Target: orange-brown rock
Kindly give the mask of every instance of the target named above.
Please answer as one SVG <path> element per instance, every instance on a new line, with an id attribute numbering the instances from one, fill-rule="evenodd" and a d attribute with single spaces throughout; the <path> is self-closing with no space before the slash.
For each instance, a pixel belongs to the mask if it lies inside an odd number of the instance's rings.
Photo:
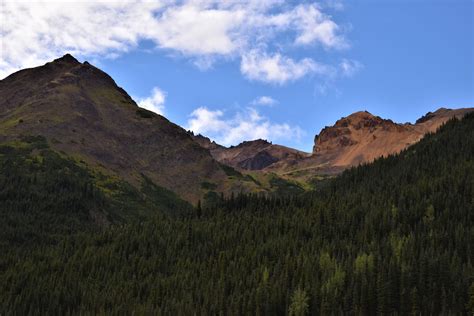
<path id="1" fill-rule="evenodd" d="M 433 113 L 429 113 L 414 124 L 407 123 L 403 124 L 399 124 L 392 121 L 375 116 L 366 111 L 357 112 L 350 115 L 337 121 L 334 126 L 324 128 L 319 135 L 315 137 L 315 144 L 313 148 L 313 158 L 322 158 L 335 167 L 346 167 L 372 161 L 376 158 L 399 152 L 408 146 L 419 141 L 426 133 L 436 131 L 437 128 L 449 119 L 453 117 L 461 117 L 473 109 L 463 109 L 451 110 L 442 108 Z"/>
<path id="2" fill-rule="evenodd" d="M 199 144 L 210 151 L 213 157 L 220 162 L 242 170 L 260 170 L 264 172 L 273 172 L 291 178 L 305 180 L 317 175 L 338 173 L 349 167 L 364 163 L 370 162 L 379 157 L 397 153 L 420 140 L 426 133 L 433 132 L 444 123 L 452 117 L 460 118 L 474 108 L 450 109 L 441 108 L 436 111 L 428 113 L 413 124 L 409 123 L 400 124 L 388 119 L 384 119 L 365 111 L 356 112 L 337 121 L 333 126 L 323 128 L 319 135 L 316 135 L 312 154 L 307 153 L 261 140 L 243 142 L 237 146 L 228 148 L 221 146 L 200 135 L 193 137 Z"/>

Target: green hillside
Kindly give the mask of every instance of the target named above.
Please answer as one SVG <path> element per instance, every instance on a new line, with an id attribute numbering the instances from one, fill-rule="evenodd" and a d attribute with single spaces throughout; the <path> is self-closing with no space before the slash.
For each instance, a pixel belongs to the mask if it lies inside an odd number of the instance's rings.
<path id="1" fill-rule="evenodd" d="M 138 190 L 115 177 L 109 176 L 93 170 L 82 162 L 75 161 L 50 149 L 45 138 L 40 136 L 34 137 L 29 136 L 16 141 L 0 144 L 0 246 L 2 250 L 13 247 L 35 247 L 39 244 L 55 243 L 65 236 L 80 232 L 93 232 L 98 231 L 112 224 L 117 224 L 148 217 L 157 212 L 170 213 L 178 204 L 181 209 L 189 211 L 192 207 L 170 191 L 155 185 L 147 178 L 143 179 L 142 189 Z"/>
<path id="2" fill-rule="evenodd" d="M 31 196 L 31 203 L 44 204 L 50 219 L 57 215 L 64 227 L 54 231 L 57 242 L 52 244 L 41 239 L 35 249 L 24 250 L 14 238 L 5 240 L 0 261 L 0 314 L 96 314 L 234 315 L 377 314 L 465 314 L 474 312 L 474 114 L 469 114 L 462 120 L 451 120 L 436 133 L 427 135 L 422 141 L 399 154 L 350 170 L 320 186 L 316 191 L 300 196 L 269 197 L 246 195 L 217 198 L 214 204 L 175 217 L 161 211 L 144 220 L 85 232 L 78 228 L 89 223 L 97 223 L 89 212 L 99 212 L 107 219 L 120 215 L 120 206 L 82 169 L 56 156 L 51 161 L 61 160 L 61 168 L 49 168 L 47 154 L 36 157 L 38 150 L 29 151 L 28 157 L 10 153 L 21 150 L 2 147 L 2 182 L 13 188 L 22 187 L 21 196 L 13 189 L 3 189 L 3 217 L 12 219 L 1 221 L 5 229 L 21 223 L 15 219 L 23 213 L 22 196 Z M 44 180 L 33 180 L 25 167 L 53 170 Z M 59 181 L 70 181 L 58 198 Z M 55 209 L 47 208 L 47 201 L 54 201 Z M 68 231 L 66 227 L 79 227 Z"/>

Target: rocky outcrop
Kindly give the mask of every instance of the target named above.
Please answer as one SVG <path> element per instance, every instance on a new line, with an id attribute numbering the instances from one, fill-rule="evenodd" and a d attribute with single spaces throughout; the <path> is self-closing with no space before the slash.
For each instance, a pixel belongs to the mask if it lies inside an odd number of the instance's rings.
<path id="1" fill-rule="evenodd" d="M 327 165 L 347 167 L 374 160 L 376 158 L 396 153 L 402 150 L 408 146 L 420 140 L 426 133 L 436 131 L 437 128 L 449 119 L 453 117 L 461 117 L 473 109 L 461 109 L 453 110 L 442 108 L 432 113 L 430 112 L 417 121 L 415 125 L 409 123 L 401 124 L 395 123 L 391 120 L 384 119 L 373 115 L 366 111 L 354 113 L 337 121 L 333 126 L 324 128 L 319 135 L 315 137 L 315 144 L 313 148 L 313 157 L 315 160 L 324 161 Z"/>

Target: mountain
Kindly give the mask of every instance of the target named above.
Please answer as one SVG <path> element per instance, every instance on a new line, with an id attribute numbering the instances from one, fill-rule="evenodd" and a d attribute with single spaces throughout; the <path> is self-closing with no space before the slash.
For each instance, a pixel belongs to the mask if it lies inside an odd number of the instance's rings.
<path id="1" fill-rule="evenodd" d="M 307 153 L 283 146 L 274 144 L 264 140 L 246 141 L 236 146 L 226 147 L 220 145 L 202 135 L 192 136 L 195 141 L 208 150 L 216 160 L 243 172 L 254 171 L 260 171 L 264 173 L 274 173 L 284 178 L 306 182 L 317 176 L 335 175 L 352 166 L 370 162 L 377 158 L 397 153 L 420 140 L 425 134 L 434 132 L 443 124 L 452 117 L 462 118 L 466 113 L 473 111 L 474 108 L 451 109 L 441 108 L 436 111 L 428 113 L 413 124 L 409 123 L 400 124 L 388 119 L 384 119 L 365 111 L 356 112 L 339 120 L 332 126 L 323 128 L 321 132 L 316 136 L 312 153 Z"/>
<path id="2" fill-rule="evenodd" d="M 192 136 L 202 147 L 209 149 L 211 154 L 217 161 L 240 170 L 263 170 L 272 165 L 281 161 L 290 161 L 299 160 L 309 156 L 309 154 L 298 150 L 279 145 L 275 145 L 265 140 L 260 139 L 249 141 L 245 141 L 236 146 L 232 146 L 228 148 L 218 144 L 203 135 Z"/>
<path id="3" fill-rule="evenodd" d="M 7 142 L 27 136 L 44 136 L 49 146 L 55 151 L 86 164 L 88 168 L 122 179 L 140 189 L 146 178 L 157 185 L 175 192 L 186 200 L 194 203 L 210 192 L 234 192 L 258 190 L 258 184 L 243 177 L 229 175 L 229 170 L 213 159 L 208 150 L 202 148 L 180 127 L 172 123 L 162 116 L 140 108 L 124 90 L 118 86 L 110 76 L 87 62 L 81 63 L 69 54 L 37 68 L 21 70 L 0 81 L 0 142 Z"/>
<path id="4" fill-rule="evenodd" d="M 434 132 L 443 124 L 452 117 L 462 118 L 466 113 L 473 111 L 473 108 L 453 109 L 440 108 L 436 111 L 428 113 L 413 124 L 409 123 L 400 124 L 388 119 L 383 119 L 366 111 L 356 112 L 339 120 L 332 126 L 323 128 L 319 135 L 315 135 L 315 142 L 312 153 L 308 154 L 282 146 L 271 144 L 261 140 L 242 143 L 236 147 L 226 148 L 221 146 L 211 150 L 212 154 L 217 160 L 239 169 L 250 169 L 276 173 L 291 178 L 303 180 L 319 175 L 329 175 L 339 173 L 347 168 L 372 161 L 377 158 L 397 153 L 420 140 L 425 134 Z"/>
<path id="5" fill-rule="evenodd" d="M 335 314 L 464 315 L 474 312 L 474 159 L 474 114 L 468 109 L 452 110 L 442 109 L 426 115 L 413 124 L 398 124 L 364 112 L 357 112 L 324 129 L 316 138 L 314 152 L 307 154 L 261 140 L 245 142 L 235 147 L 225 148 L 200 135 L 195 136 L 158 115 L 142 109 L 106 74 L 87 63 L 80 63 L 69 54 L 41 67 L 20 71 L 0 82 L 0 315 L 112 314 L 201 315 L 331 315 Z M 347 170 L 316 184 L 311 191 L 303 192 L 302 187 L 275 174 L 272 169 L 289 179 Z M 348 167 L 400 149 L 400 152 L 353 168 Z M 197 202 L 195 208 L 177 194 L 192 202 L 205 198 L 205 203 Z M 277 194 L 253 194 L 258 191 L 271 191 Z"/>
<path id="6" fill-rule="evenodd" d="M 453 110 L 441 108 L 433 113 L 429 113 L 419 120 L 414 124 L 407 123 L 403 124 L 394 123 L 392 120 L 384 119 L 373 115 L 366 111 L 354 113 L 337 121 L 334 126 L 324 128 L 315 138 L 315 144 L 313 148 L 313 157 L 328 162 L 332 166 L 339 167 L 344 167 L 357 165 L 361 163 L 370 162 L 379 157 L 396 153 L 417 142 L 427 133 L 436 131 L 436 129 L 452 117 L 461 117 L 474 109 L 461 109 Z"/>
<path id="7" fill-rule="evenodd" d="M 314 148 L 311 154 L 261 140 L 248 141 L 228 148 L 220 145 L 201 135 L 193 135 L 160 115 L 139 107 L 125 91 L 117 85 L 110 76 L 87 62 L 81 63 L 69 54 L 39 67 L 22 70 L 0 81 L 0 143 L 9 142 L 28 136 L 43 136 L 52 150 L 85 165 L 89 169 L 120 179 L 141 190 L 147 181 L 178 194 L 182 198 L 195 204 L 200 199 L 213 199 L 221 193 L 256 192 L 283 192 L 285 188 L 301 190 L 292 180 L 301 180 L 305 182 L 315 176 L 336 174 L 351 166 L 371 161 L 378 157 L 395 153 L 420 140 L 426 133 L 434 131 L 450 117 L 460 117 L 473 109 L 440 109 L 421 118 L 414 124 L 399 124 L 373 115 L 367 112 L 357 112 L 337 121 L 334 126 L 325 128 L 316 136 Z"/>
<path id="8" fill-rule="evenodd" d="M 347 170 L 314 191 L 302 195 L 278 196 L 238 195 L 220 199 L 216 205 L 199 207 L 187 216 L 168 216 L 164 214 L 94 232 L 75 234 L 60 232 L 59 241 L 53 244 L 42 242 L 39 246 L 21 250 L 15 243 L 18 227 L 2 217 L 0 223 L 0 237 L 4 232 L 4 227 L 9 227 L 13 238 L 4 244 L 5 239 L 0 238 L 0 315 L 150 314 L 155 315 L 411 315 L 472 315 L 474 308 L 474 160 L 474 112 L 459 120 L 451 120 L 441 127 L 437 133 L 427 135 L 420 141 L 398 154 Z M 51 192 L 44 197 L 48 202 L 69 196 L 72 203 L 75 191 Z M 25 182 L 13 181 L 11 187 L 22 188 Z M 75 204 L 79 208 L 84 201 L 76 199 Z"/>
<path id="9" fill-rule="evenodd" d="M 473 108 L 451 109 L 440 108 L 433 113 L 429 112 L 414 124 L 408 123 L 401 124 L 373 115 L 366 111 L 356 112 L 339 120 L 332 126 L 323 128 L 319 134 L 315 136 L 315 142 L 311 156 L 297 161 L 289 165 L 273 165 L 271 171 L 286 177 L 303 181 L 309 181 L 316 176 L 337 174 L 350 167 L 371 162 L 375 159 L 397 153 L 420 140 L 428 133 L 434 132 L 449 119 L 455 117 L 459 118 L 474 110 Z"/>

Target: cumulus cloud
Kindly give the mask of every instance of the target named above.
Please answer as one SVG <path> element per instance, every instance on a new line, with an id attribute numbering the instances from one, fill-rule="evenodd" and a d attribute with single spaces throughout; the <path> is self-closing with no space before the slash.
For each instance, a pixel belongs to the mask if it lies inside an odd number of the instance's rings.
<path id="1" fill-rule="evenodd" d="M 281 124 L 277 123 L 272 123 L 268 118 L 261 116 L 259 112 L 253 108 L 248 108 L 244 111 L 236 113 L 232 118 L 224 118 L 224 112 L 221 110 L 211 110 L 205 107 L 199 107 L 191 113 L 187 128 L 197 134 L 202 134 L 207 136 L 219 143 L 226 146 L 235 145 L 245 140 L 265 139 L 274 141 L 281 140 L 292 140 L 301 138 L 303 131 L 297 126 L 291 126 L 286 123 Z"/>
<path id="2" fill-rule="evenodd" d="M 228 127 L 227 122 L 222 119 L 224 112 L 219 110 L 212 111 L 205 107 L 199 107 L 192 112 L 188 121 L 188 129 L 196 133 L 206 134 L 211 133 L 217 133 L 227 129 Z"/>
<path id="3" fill-rule="evenodd" d="M 89 1 L 27 0 L 7 0 L 2 2 L 1 10 L 2 24 L 0 35 L 2 39 L 0 65 L 0 78 L 20 68 L 36 66 L 68 52 L 80 57 L 89 58 L 118 56 L 123 53 L 138 48 L 140 41 L 147 40 L 153 42 L 158 49 L 166 50 L 191 59 L 201 69 L 209 68 L 217 58 L 238 58 L 245 55 L 245 60 L 252 62 L 253 50 L 260 47 L 280 46 L 279 39 L 293 38 L 293 42 L 298 45 L 306 45 L 318 43 L 327 48 L 340 49 L 346 41 L 337 23 L 329 16 L 323 13 L 321 8 L 314 4 L 292 5 L 280 0 L 253 0 L 231 1 L 207 0 L 169 0 L 165 1 L 131 0 L 112 1 L 108 0 Z M 314 62 L 308 58 L 297 61 L 270 52 L 269 57 L 280 68 L 287 64 L 289 75 L 275 74 L 275 80 L 270 70 L 261 73 L 265 82 L 266 77 L 279 82 L 285 82 L 287 77 L 296 79 L 314 67 Z"/>
<path id="4" fill-rule="evenodd" d="M 295 10 L 295 27 L 299 32 L 295 41 L 298 44 L 308 45 L 314 43 L 321 43 L 324 47 L 329 48 L 337 47 L 338 48 L 343 48 L 347 46 L 345 40 L 338 35 L 339 27 L 336 23 L 323 13 L 317 5 L 300 5 Z"/>
<path id="5" fill-rule="evenodd" d="M 155 86 L 152 90 L 152 91 L 150 96 L 145 98 L 137 98 L 137 104 L 141 107 L 161 115 L 165 114 L 164 113 L 164 106 L 166 95 L 166 93 L 159 88 Z"/>
<path id="6" fill-rule="evenodd" d="M 242 56 L 241 67 L 242 74 L 251 80 L 259 81 L 278 84 L 283 84 L 287 82 L 296 80 L 308 74 L 313 74 L 330 75 L 332 71 L 331 67 L 316 62 L 312 59 L 306 58 L 296 61 L 290 58 L 277 53 L 270 55 L 259 50 L 253 50 Z"/>
<path id="7" fill-rule="evenodd" d="M 261 96 L 257 98 L 253 100 L 252 100 L 250 104 L 253 105 L 254 105 L 272 106 L 278 103 L 278 101 L 269 96 Z"/>

